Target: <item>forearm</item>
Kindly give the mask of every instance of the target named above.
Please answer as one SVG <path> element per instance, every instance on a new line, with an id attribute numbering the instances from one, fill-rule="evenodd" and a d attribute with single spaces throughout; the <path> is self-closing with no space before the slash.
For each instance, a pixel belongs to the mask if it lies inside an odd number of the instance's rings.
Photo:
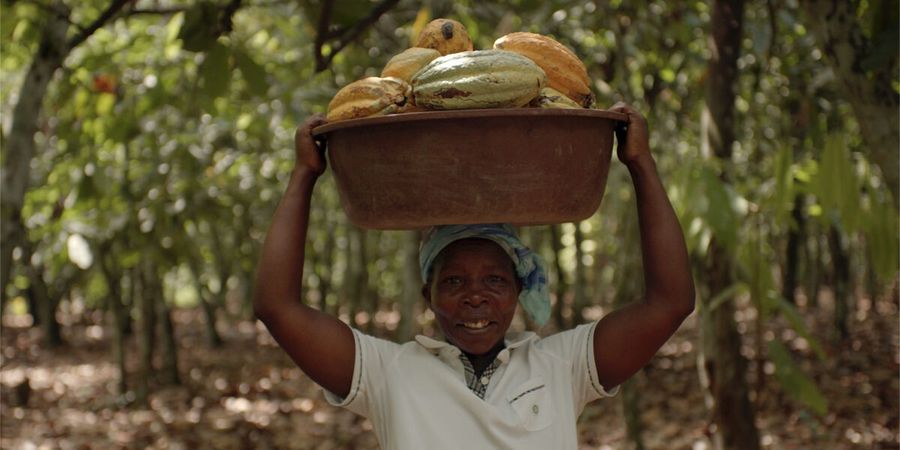
<path id="1" fill-rule="evenodd" d="M 694 287 L 683 232 L 660 179 L 652 156 L 648 153 L 629 164 L 628 168 L 636 191 L 645 288 L 645 301 L 650 302 L 659 302 L 658 306 L 687 315 L 693 310 L 694 298 Z"/>
<path id="2" fill-rule="evenodd" d="M 300 165 L 292 174 L 290 181 L 273 217 L 269 230 L 265 239 L 258 269 L 254 300 L 254 308 L 258 317 L 264 320 L 267 315 L 277 314 L 279 304 L 290 303 L 300 303 L 305 247 L 309 222 L 310 205 L 312 193 L 317 175 Z"/>

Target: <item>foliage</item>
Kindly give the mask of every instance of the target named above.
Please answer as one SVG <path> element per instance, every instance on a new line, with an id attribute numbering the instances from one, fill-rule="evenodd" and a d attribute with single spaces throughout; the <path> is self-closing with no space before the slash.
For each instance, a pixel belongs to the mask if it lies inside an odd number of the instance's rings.
<path id="1" fill-rule="evenodd" d="M 17 282 L 5 288 L 9 298 L 27 295 L 26 265 L 42 265 L 45 279 L 65 277 L 74 283 L 65 300 L 101 306 L 110 292 L 97 269 L 99 258 L 111 257 L 121 272 L 151 259 L 174 285 L 189 265 L 199 261 L 197 279 L 224 302 L 230 294 L 246 304 L 260 242 L 292 167 L 292 130 L 304 117 L 323 111 L 337 87 L 364 76 L 377 74 L 387 59 L 405 48 L 430 17 L 454 17 L 466 25 L 478 49 L 489 47 L 498 36 L 513 31 L 533 31 L 553 35 L 585 59 L 601 106 L 625 99 L 646 113 L 652 128 L 652 147 L 695 260 L 703 260 L 713 238 L 723 243 L 735 259 L 737 285 L 730 293 L 748 294 L 765 318 L 783 317 L 824 358 L 816 333 L 776 288 L 787 270 L 802 270 L 810 285 L 818 282 L 812 273 L 828 269 L 829 258 L 807 258 L 801 267 L 785 267 L 787 235 L 799 228 L 791 211 L 799 195 L 807 222 L 804 248 L 817 248 L 830 228 L 837 227 L 858 257 L 857 278 L 875 274 L 881 287 L 896 279 L 898 268 L 898 218 L 894 200 L 870 162 L 849 106 L 837 93 L 834 77 L 801 22 L 794 2 L 756 2 L 748 11 L 737 104 L 737 137 L 732 164 L 721 165 L 706 157 L 700 146 L 699 129 L 708 54 L 704 27 L 710 21 L 707 2 L 580 2 L 513 0 L 502 2 L 402 1 L 351 45 L 336 54 L 329 70 L 315 74 L 314 42 L 323 1 L 246 1 L 234 14 L 231 30 L 222 25 L 225 2 L 140 0 L 131 5 L 157 13 L 123 14 L 95 33 L 69 56 L 47 94 L 30 188 L 22 214 L 34 252 L 27 262 L 19 251 Z M 615 294 L 613 281 L 635 276 L 620 269 L 636 242 L 621 239 L 634 199 L 626 172 L 614 162 L 601 211 L 584 223 L 563 226 L 561 253 L 549 245 L 538 246 L 548 261 L 560 260 L 559 283 L 581 282 L 604 304 Z M 316 190 L 306 276 L 309 298 L 353 321 L 360 307 L 344 298 L 352 282 L 352 228 L 343 214 L 333 182 L 328 175 Z M 23 75 L 32 59 L 46 14 L 39 1 L 4 2 L 0 25 L 0 91 L 5 134 Z M 384 311 L 394 311 L 403 290 L 403 239 L 399 232 L 370 232 L 363 239 L 371 300 Z M 777 340 L 768 340 L 768 355 L 784 388 L 819 414 L 827 407 L 815 387 L 793 364 L 788 350 Z M 372 1 L 340 1 L 331 15 L 331 29 L 350 28 L 368 13 Z M 891 1 L 869 1 L 867 34 L 893 36 L 897 21 L 872 13 Z M 106 1 L 69 2 L 72 22 L 85 23 L 98 16 Z M 898 39 L 881 39 L 865 64 L 882 64 Z M 534 243 L 548 242 L 548 227 L 528 231 Z M 178 284 L 170 292 L 194 288 Z"/>

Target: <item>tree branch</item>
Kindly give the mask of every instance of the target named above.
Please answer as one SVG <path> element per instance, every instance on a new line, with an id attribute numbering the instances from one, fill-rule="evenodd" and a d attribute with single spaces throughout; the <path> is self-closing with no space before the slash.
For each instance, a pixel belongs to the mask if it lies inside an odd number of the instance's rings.
<path id="1" fill-rule="evenodd" d="M 130 0 L 111 0 L 110 4 L 107 7 L 89 26 L 82 28 L 80 32 L 69 40 L 67 45 L 70 49 L 76 47 L 82 43 L 118 13 Z"/>
<path id="2" fill-rule="evenodd" d="M 395 6 L 400 0 L 384 0 L 374 7 L 368 16 L 349 28 L 337 30 L 333 33 L 328 33 L 328 26 L 330 23 L 331 9 L 333 0 L 329 0 L 323 7 L 318 26 L 318 29 L 315 46 L 316 66 L 315 72 L 325 71 L 335 56 L 344 48 L 359 37 L 363 32 L 371 26 L 385 13 Z M 327 55 L 323 55 L 322 48 L 326 40 L 337 36 L 338 41 Z"/>
<path id="3" fill-rule="evenodd" d="M 320 13 L 314 45 L 314 51 L 316 63 L 316 72 L 322 71 L 328 64 L 331 60 L 326 61 L 323 54 L 322 50 L 326 40 L 329 38 L 329 26 L 331 19 L 331 15 L 333 7 L 333 0 L 326 0 L 323 4 Z"/>

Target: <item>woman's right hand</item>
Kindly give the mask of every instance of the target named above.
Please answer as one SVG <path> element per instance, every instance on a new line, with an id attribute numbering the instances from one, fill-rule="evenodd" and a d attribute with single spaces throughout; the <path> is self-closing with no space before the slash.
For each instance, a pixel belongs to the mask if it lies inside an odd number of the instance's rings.
<path id="1" fill-rule="evenodd" d="M 324 153 L 324 145 L 321 149 L 312 135 L 312 129 L 327 122 L 322 114 L 317 114 L 310 117 L 295 130 L 295 137 L 296 169 L 303 168 L 309 169 L 312 173 L 318 176 L 322 174 L 326 167 L 326 163 Z"/>

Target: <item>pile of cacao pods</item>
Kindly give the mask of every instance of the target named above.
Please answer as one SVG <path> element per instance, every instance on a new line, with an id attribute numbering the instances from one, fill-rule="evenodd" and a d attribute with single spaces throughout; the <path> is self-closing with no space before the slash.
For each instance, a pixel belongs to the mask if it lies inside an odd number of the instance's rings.
<path id="1" fill-rule="evenodd" d="M 526 32 L 514 32 L 501 37 L 494 42 L 493 49 L 475 50 L 465 27 L 459 22 L 449 19 L 435 19 L 425 26 L 419 35 L 416 45 L 392 57 L 385 66 L 380 77 L 369 77 L 355 81 L 340 89 L 329 104 L 326 119 L 334 121 L 399 113 L 439 110 L 527 107 L 550 108 L 590 108 L 594 101 L 585 65 L 571 50 L 548 36 Z"/>

